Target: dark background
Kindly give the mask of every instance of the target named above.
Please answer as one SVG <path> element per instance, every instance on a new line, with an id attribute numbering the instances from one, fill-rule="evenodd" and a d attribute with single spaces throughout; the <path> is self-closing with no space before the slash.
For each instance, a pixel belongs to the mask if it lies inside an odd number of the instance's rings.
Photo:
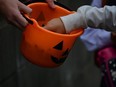
<path id="1" fill-rule="evenodd" d="M 52 69 L 39 67 L 28 62 L 20 53 L 19 48 L 21 37 L 22 32 L 13 26 L 9 24 L 4 20 L 2 16 L 0 16 L 0 87 L 99 87 L 100 83 L 100 77 L 101 75 L 99 70 L 95 65 L 94 61 L 93 52 L 88 52 L 83 44 L 79 38 L 77 38 L 76 42 L 67 59 L 63 65 L 57 68 Z M 92 0 L 59 0 L 59 2 L 60 2 L 72 9 L 75 10 L 80 6 L 85 5 L 89 5 L 91 1 Z"/>

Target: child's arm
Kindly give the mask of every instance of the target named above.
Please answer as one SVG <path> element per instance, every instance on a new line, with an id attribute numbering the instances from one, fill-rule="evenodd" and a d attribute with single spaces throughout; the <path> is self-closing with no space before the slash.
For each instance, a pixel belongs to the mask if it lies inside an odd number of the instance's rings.
<path id="1" fill-rule="evenodd" d="M 88 6 L 83 6 L 79 8 L 76 13 L 62 17 L 61 18 L 61 19 L 63 22 L 67 33 L 71 32 L 72 30 L 80 27 L 87 28 L 89 25 L 89 27 L 98 28 L 106 29 L 108 31 L 116 31 L 116 6 L 105 6 L 104 8 L 100 8 Z"/>
<path id="2" fill-rule="evenodd" d="M 58 32 L 61 33 L 69 33 L 74 30 L 81 27 L 84 28 L 91 27 L 95 28 L 99 28 L 104 29 L 108 31 L 116 31 L 116 6 L 105 6 L 104 8 L 100 8 L 89 6 L 84 6 L 80 7 L 77 11 L 77 12 L 74 13 L 66 16 L 60 17 L 62 18 L 57 18 L 53 19 L 50 21 L 48 23 L 45 27 L 46 29 L 51 30 L 56 32 L 59 31 L 64 31 L 62 32 Z"/>
<path id="3" fill-rule="evenodd" d="M 88 28 L 84 30 L 84 32 L 80 37 L 81 40 L 84 44 L 88 51 L 95 51 L 95 50 L 103 48 L 103 47 L 108 45 L 112 43 L 111 36 L 111 32 L 110 32 L 103 30 L 89 27 Z M 91 6 L 97 7 L 100 8 L 102 7 L 102 1 L 104 0 L 92 0 L 92 2 Z M 102 35 L 101 33 L 102 31 Z"/>

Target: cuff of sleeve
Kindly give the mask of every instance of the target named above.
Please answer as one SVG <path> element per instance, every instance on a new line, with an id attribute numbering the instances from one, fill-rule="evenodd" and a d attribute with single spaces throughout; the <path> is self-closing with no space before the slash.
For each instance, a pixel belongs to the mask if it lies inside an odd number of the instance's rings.
<path id="1" fill-rule="evenodd" d="M 73 14 L 71 14 L 66 16 L 60 17 L 62 21 L 63 22 L 65 27 L 66 33 L 69 33 L 74 30 L 83 26 L 84 24 L 82 23 L 84 23 L 82 19 L 83 19 L 81 13 L 78 12 L 78 15 L 77 12 Z"/>

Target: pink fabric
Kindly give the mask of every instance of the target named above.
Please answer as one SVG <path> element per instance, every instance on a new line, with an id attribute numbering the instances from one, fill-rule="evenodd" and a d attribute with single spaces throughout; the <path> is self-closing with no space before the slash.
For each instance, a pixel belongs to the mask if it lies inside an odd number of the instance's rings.
<path id="1" fill-rule="evenodd" d="M 116 70 L 116 47 L 114 45 L 110 45 L 112 46 L 109 46 L 99 50 L 98 52 L 97 50 L 96 57 L 96 61 L 95 61 L 99 67 L 100 67 L 103 74 L 104 81 L 106 81 L 107 85 L 107 87 L 116 87 L 116 76 L 114 76 L 116 75 L 112 76 L 114 72 L 115 74 Z"/>
<path id="2" fill-rule="evenodd" d="M 99 50 L 96 55 L 96 61 L 99 67 L 103 62 L 106 62 L 113 58 L 116 58 L 116 50 L 115 46 L 111 45 L 111 46 L 106 47 Z"/>

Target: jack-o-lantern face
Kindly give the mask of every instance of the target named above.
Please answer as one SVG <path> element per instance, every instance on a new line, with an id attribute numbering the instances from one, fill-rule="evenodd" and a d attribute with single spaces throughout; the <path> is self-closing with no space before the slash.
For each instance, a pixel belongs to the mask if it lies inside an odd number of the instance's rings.
<path id="1" fill-rule="evenodd" d="M 51 55 L 51 58 L 54 63 L 59 64 L 63 63 L 67 57 L 69 53 L 69 49 L 67 48 L 62 54 L 60 57 L 61 58 L 54 57 L 56 56 Z M 63 47 L 63 41 L 62 41 L 55 46 L 52 48 L 58 51 L 62 51 Z"/>
<path id="2" fill-rule="evenodd" d="M 60 7 L 56 6 L 55 10 L 52 9 L 48 7 L 48 4 L 44 3 L 35 3 L 28 6 L 33 9 L 33 10 L 29 17 L 31 19 L 32 19 L 33 24 L 29 24 L 26 28 L 24 32 L 23 30 L 23 35 L 21 45 L 21 51 L 25 58 L 29 60 L 32 63 L 36 65 L 38 65 L 44 67 L 56 67 L 62 64 L 66 59 L 69 53 L 69 52 L 73 45 L 77 37 L 81 35 L 83 32 L 82 30 L 74 32 L 70 34 L 60 34 L 49 31 L 43 28 L 42 26 L 46 25 L 48 21 L 54 18 L 57 18 L 61 16 L 67 15 L 73 13 L 69 11 Z"/>
<path id="3" fill-rule="evenodd" d="M 45 49 L 42 49 L 42 47 L 38 45 L 35 45 L 31 46 L 30 47 L 29 42 L 27 42 L 25 43 L 29 45 L 23 46 L 24 49 L 25 47 L 27 51 L 28 50 L 30 54 L 28 54 L 28 60 L 35 64 L 42 66 L 51 66 L 49 67 L 57 66 L 61 65 L 66 59 L 69 53 L 69 48 L 64 49 L 63 45 L 63 41 L 60 42 L 54 46 L 50 47 L 47 47 L 45 51 Z"/>

